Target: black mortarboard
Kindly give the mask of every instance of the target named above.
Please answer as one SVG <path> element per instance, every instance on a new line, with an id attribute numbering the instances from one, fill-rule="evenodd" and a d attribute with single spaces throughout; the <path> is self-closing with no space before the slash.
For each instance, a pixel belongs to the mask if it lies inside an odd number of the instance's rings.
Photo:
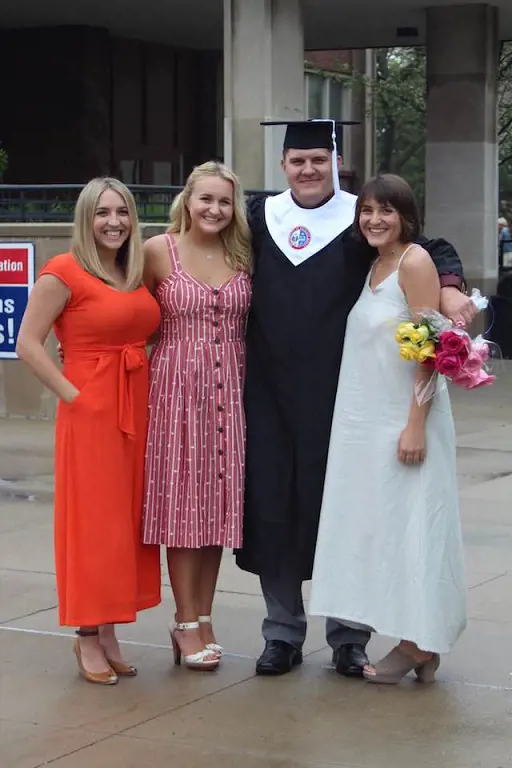
<path id="1" fill-rule="evenodd" d="M 261 125 L 268 126 L 276 126 L 285 125 L 287 126 L 284 140 L 283 149 L 313 149 L 322 148 L 332 151 L 334 147 L 332 133 L 333 135 L 333 123 L 336 130 L 345 125 L 359 125 L 360 123 L 353 121 L 339 121 L 325 120 L 317 119 L 319 120 L 297 121 L 270 121 L 262 122 Z"/>

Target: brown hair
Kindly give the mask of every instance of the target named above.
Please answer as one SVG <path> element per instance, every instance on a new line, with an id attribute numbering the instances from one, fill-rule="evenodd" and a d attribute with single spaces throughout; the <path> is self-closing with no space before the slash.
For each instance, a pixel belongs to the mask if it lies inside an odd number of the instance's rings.
<path id="1" fill-rule="evenodd" d="M 363 187 L 357 201 L 355 217 L 353 228 L 357 239 L 366 241 L 361 231 L 359 221 L 362 208 L 368 200 L 373 199 L 381 205 L 389 204 L 398 212 L 401 222 L 401 243 L 414 242 L 421 235 L 421 221 L 418 206 L 411 187 L 402 177 L 392 174 L 381 174 L 369 180 Z"/>

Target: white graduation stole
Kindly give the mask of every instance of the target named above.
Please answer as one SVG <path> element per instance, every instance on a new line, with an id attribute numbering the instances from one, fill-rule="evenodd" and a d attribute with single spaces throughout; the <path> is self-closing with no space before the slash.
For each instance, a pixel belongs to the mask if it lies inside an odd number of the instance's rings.
<path id="1" fill-rule="evenodd" d="M 278 195 L 268 197 L 265 202 L 265 219 L 268 230 L 275 243 L 292 264 L 298 266 L 320 251 L 353 224 L 357 197 L 343 191 L 334 196 L 322 206 L 310 209 L 300 207 L 294 201 L 289 189 Z"/>

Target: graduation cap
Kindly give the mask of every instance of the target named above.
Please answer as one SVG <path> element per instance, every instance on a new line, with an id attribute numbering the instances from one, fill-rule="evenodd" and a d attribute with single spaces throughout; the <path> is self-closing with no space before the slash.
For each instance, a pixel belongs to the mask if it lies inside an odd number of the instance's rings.
<path id="1" fill-rule="evenodd" d="M 284 150 L 291 149 L 302 149 L 306 150 L 320 148 L 327 149 L 331 152 L 337 145 L 336 132 L 344 126 L 352 126 L 361 124 L 355 121 L 336 121 L 328 119 L 315 119 L 304 121 L 265 121 L 260 124 L 264 126 L 286 126 L 286 130 L 283 147 Z"/>
<path id="2" fill-rule="evenodd" d="M 352 126 L 361 124 L 356 121 L 337 121 L 330 119 L 312 119 L 305 121 L 266 121 L 259 123 L 264 126 L 287 126 L 282 150 L 295 149 L 309 150 L 322 148 L 332 151 L 332 170 L 334 191 L 336 196 L 342 196 L 340 184 L 337 161 L 338 153 L 338 144 L 337 131 L 344 126 Z"/>

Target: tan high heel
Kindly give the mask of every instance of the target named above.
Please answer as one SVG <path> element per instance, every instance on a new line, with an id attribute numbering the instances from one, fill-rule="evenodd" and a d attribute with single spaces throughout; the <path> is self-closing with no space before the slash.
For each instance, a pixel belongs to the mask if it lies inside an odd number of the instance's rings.
<path id="1" fill-rule="evenodd" d="M 208 643 L 205 647 L 209 650 L 221 656 L 223 652 L 223 647 L 216 642 Z M 198 620 L 199 624 L 203 623 L 212 625 L 212 620 L 211 616 L 207 615 L 199 615 Z"/>
<path id="2" fill-rule="evenodd" d="M 436 672 L 440 665 L 440 655 L 436 653 L 433 653 L 431 658 L 422 664 L 415 667 L 415 671 L 418 681 L 425 684 L 431 684 L 435 682 L 436 678 Z"/>
<path id="3" fill-rule="evenodd" d="M 138 672 L 137 668 L 131 665 L 125 664 L 124 662 L 116 661 L 107 657 L 106 656 L 107 661 L 110 665 L 113 670 L 118 676 L 123 677 L 132 677 L 137 676 Z"/>
<path id="4" fill-rule="evenodd" d="M 190 669 L 209 671 L 215 670 L 219 665 L 220 660 L 219 656 L 207 648 L 193 654 L 183 655 L 182 651 L 176 636 L 176 633 L 180 631 L 195 630 L 199 629 L 199 621 L 194 622 L 176 622 L 174 628 L 170 628 L 171 639 L 173 648 L 175 665 L 179 666 L 183 657 L 185 666 Z"/>
<path id="5" fill-rule="evenodd" d="M 399 646 L 396 646 L 382 659 L 374 665 L 370 665 L 375 668 L 375 674 L 363 670 L 363 676 L 369 682 L 375 684 L 382 684 L 393 685 L 397 684 L 410 672 L 414 669 L 420 682 L 431 683 L 435 681 L 435 674 L 440 662 L 439 654 L 432 654 L 428 660 L 422 663 L 418 664 L 416 660 Z"/>
<path id="6" fill-rule="evenodd" d="M 94 636 L 98 635 L 98 631 L 92 631 L 78 630 L 76 633 L 78 636 L 74 644 L 74 651 L 78 664 L 80 676 L 86 681 L 94 684 L 105 685 L 113 685 L 117 684 L 119 679 L 117 675 L 111 667 L 106 672 L 94 673 L 90 672 L 84 667 L 82 659 L 82 652 L 79 640 L 80 637 Z"/>
<path id="7" fill-rule="evenodd" d="M 108 657 L 107 649 L 102 643 L 102 637 L 105 637 L 105 633 L 99 632 L 99 642 L 103 649 L 107 661 L 116 674 L 121 677 L 133 677 L 137 675 L 138 671 L 136 667 L 127 664 L 123 661 L 116 661 Z M 113 635 L 116 640 L 115 635 L 115 631 L 113 631 Z"/>

